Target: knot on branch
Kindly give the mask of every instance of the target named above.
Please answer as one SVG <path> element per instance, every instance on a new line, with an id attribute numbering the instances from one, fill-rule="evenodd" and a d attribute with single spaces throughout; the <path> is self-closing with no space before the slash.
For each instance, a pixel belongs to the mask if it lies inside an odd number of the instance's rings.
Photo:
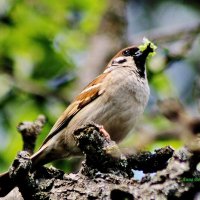
<path id="1" fill-rule="evenodd" d="M 17 156 L 13 162 L 13 163 L 9 171 L 9 174 L 12 179 L 17 181 L 20 180 L 21 180 L 28 176 L 28 174 L 30 171 L 32 164 L 30 157 L 30 154 L 29 153 L 25 151 L 20 151 L 22 152 L 19 152 Z"/>

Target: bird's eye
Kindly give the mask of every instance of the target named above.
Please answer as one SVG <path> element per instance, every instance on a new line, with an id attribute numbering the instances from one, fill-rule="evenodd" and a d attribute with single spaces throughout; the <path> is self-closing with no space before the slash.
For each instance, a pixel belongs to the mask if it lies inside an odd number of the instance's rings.
<path id="1" fill-rule="evenodd" d="M 123 55 L 126 56 L 131 56 L 131 54 L 130 50 L 125 50 L 124 52 L 123 50 Z"/>

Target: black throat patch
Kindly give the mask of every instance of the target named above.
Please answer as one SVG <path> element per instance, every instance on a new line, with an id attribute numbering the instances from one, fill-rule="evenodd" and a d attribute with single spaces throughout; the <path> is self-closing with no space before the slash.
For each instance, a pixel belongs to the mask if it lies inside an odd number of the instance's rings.
<path id="1" fill-rule="evenodd" d="M 145 63 L 146 57 L 140 56 L 138 57 L 133 57 L 134 60 L 137 68 L 137 71 L 139 75 L 141 78 L 145 78 Z"/>

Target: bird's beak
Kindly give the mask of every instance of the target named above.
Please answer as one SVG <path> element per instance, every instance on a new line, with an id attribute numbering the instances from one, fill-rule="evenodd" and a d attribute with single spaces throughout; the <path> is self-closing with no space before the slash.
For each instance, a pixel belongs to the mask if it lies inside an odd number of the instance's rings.
<path id="1" fill-rule="evenodd" d="M 139 50 L 135 53 L 135 57 L 140 58 L 138 59 L 146 60 L 147 57 L 149 53 L 154 52 L 153 48 L 151 47 L 151 43 L 149 43 L 146 48 L 146 49 L 142 51 L 140 50 Z"/>

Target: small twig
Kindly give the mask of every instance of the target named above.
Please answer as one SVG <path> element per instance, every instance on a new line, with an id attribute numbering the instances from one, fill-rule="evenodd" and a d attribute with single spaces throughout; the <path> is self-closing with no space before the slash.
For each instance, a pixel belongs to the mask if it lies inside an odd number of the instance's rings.
<path id="1" fill-rule="evenodd" d="M 17 128 L 20 133 L 21 133 L 23 141 L 23 150 L 28 152 L 32 155 L 35 147 L 35 143 L 38 135 L 41 131 L 41 130 L 44 125 L 46 120 L 44 115 L 40 115 L 34 122 L 21 122 L 18 126 Z"/>
<path id="2" fill-rule="evenodd" d="M 28 171 L 29 171 L 31 167 L 30 158 L 30 154 L 34 154 L 33 153 L 35 146 L 35 144 L 37 137 L 45 123 L 45 116 L 41 115 L 39 115 L 37 119 L 33 122 L 22 122 L 18 125 L 17 130 L 21 133 L 23 141 L 23 151 L 18 154 L 16 159 L 14 161 L 9 171 L 9 173 L 7 172 L 3 174 L 0 174 L 0 196 L 4 196 L 10 192 L 16 185 L 17 181 L 17 185 L 21 185 L 25 184 L 25 180 L 28 175 Z"/>

